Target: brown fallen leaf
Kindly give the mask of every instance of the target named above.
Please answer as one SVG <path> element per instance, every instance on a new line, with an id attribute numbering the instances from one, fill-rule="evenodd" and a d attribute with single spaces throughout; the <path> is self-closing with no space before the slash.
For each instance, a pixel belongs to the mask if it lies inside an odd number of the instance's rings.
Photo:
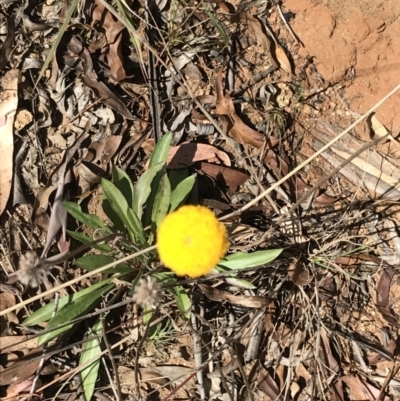
<path id="1" fill-rule="evenodd" d="M 37 347 L 37 343 L 38 339 L 37 337 L 33 338 L 27 338 L 27 336 L 4 336 L 0 338 L 0 342 L 1 346 L 0 350 L 0 354 L 13 352 L 15 351 L 19 351 L 24 348 L 31 349 Z"/>
<path id="2" fill-rule="evenodd" d="M 43 347 L 39 347 L 34 349 L 28 354 L 24 356 L 10 366 L 5 369 L 1 372 L 0 379 L 0 386 L 10 385 L 14 384 L 18 384 L 30 378 L 30 377 L 37 369 L 39 365 L 43 355 Z M 44 358 L 47 359 L 50 357 L 50 354 Z M 50 347 L 48 351 L 55 349 Z"/>
<path id="3" fill-rule="evenodd" d="M 16 304 L 15 297 L 13 294 L 6 292 L 2 293 L 0 293 L 0 311 L 7 309 L 10 307 L 14 306 Z M 18 318 L 14 312 L 11 312 L 6 315 L 6 319 L 5 317 L 0 317 L 0 334 L 2 334 L 11 321 L 12 322 L 16 324 L 20 323 Z M 2 345 L 1 342 L 1 337 L 0 340 L 0 345 Z"/>
<path id="4" fill-rule="evenodd" d="M 73 34 L 67 46 L 69 51 L 71 52 L 82 61 L 82 65 L 81 69 L 83 82 L 93 90 L 98 98 L 102 99 L 102 101 L 128 119 L 133 120 L 134 116 L 130 112 L 127 107 L 118 96 L 105 85 L 104 82 L 98 80 L 98 77 L 94 70 L 92 60 L 89 52 L 77 38 Z M 76 63 L 76 60 L 72 60 L 71 58 L 65 57 L 65 62 L 73 68 L 79 69 Z"/>
<path id="5" fill-rule="evenodd" d="M 167 161 L 167 169 L 177 169 L 190 166 L 199 161 L 207 160 L 210 161 L 217 161 L 221 162 L 225 165 L 230 166 L 231 163 L 228 155 L 211 145 L 196 143 L 187 143 L 180 145 L 171 147 L 168 154 Z"/>
<path id="6" fill-rule="evenodd" d="M 229 189 L 229 193 L 232 194 L 236 192 L 237 188 L 251 177 L 247 174 L 239 171 L 232 168 L 213 164 L 205 162 L 202 162 L 197 165 L 193 166 L 196 168 L 216 180 L 221 179 L 224 183 Z"/>
<path id="7" fill-rule="evenodd" d="M 279 64 L 282 70 L 292 75 L 293 73 L 291 64 L 287 55 L 284 49 L 277 42 L 275 45 L 275 54 Z"/>
<path id="8" fill-rule="evenodd" d="M 113 15 L 107 10 L 101 2 L 95 0 L 92 16 L 92 25 L 96 25 L 96 29 L 104 33 L 106 40 L 104 46 L 108 45 L 108 52 L 106 53 L 104 58 L 110 70 L 111 76 L 115 81 L 120 81 L 126 78 L 126 73 L 124 67 L 120 48 L 121 44 L 122 36 L 121 32 L 125 29 L 125 25 L 121 22 L 114 19 Z"/>
<path id="9" fill-rule="evenodd" d="M 319 351 L 319 355 L 321 359 L 322 363 L 322 369 L 326 377 L 330 376 L 334 373 L 339 374 L 340 370 L 340 367 L 332 352 L 330 342 L 325 329 L 321 329 L 320 334 L 322 339 L 321 344 Z M 330 400 L 335 401 L 344 401 L 344 391 L 341 382 L 337 380 L 333 380 L 331 384 L 328 389 Z"/>
<path id="10" fill-rule="evenodd" d="M 233 102 L 229 94 L 224 92 L 222 80 L 222 70 L 219 70 L 216 76 L 216 93 L 217 97 L 216 106 L 216 112 L 220 117 L 223 123 L 225 131 L 229 131 L 234 139 L 239 143 L 248 144 L 260 149 L 266 145 L 269 148 L 275 146 L 280 141 L 276 138 L 272 137 L 267 138 L 258 132 L 247 126 L 236 113 Z"/>
<path id="11" fill-rule="evenodd" d="M 258 375 L 257 382 L 258 388 L 272 400 L 283 401 L 284 399 L 277 384 L 269 373 L 264 367 L 260 367 L 260 370 Z"/>
<path id="12" fill-rule="evenodd" d="M 380 395 L 380 390 L 363 380 L 358 376 L 353 376 L 347 375 L 340 378 L 349 388 L 352 396 L 352 400 L 358 401 L 371 400 L 377 400 Z M 385 396 L 384 398 L 380 397 L 379 399 L 383 401 L 389 401 L 389 397 Z"/>
<path id="13" fill-rule="evenodd" d="M 2 80 L 2 84 L 3 90 L 1 94 L 0 111 L 0 189 L 0 215 L 2 214 L 6 207 L 10 195 L 13 173 L 13 158 L 14 144 L 13 131 L 14 121 L 18 105 L 18 90 L 19 72 L 13 68 L 5 74 Z"/>
<path id="14" fill-rule="evenodd" d="M 390 288 L 393 277 L 396 275 L 396 271 L 390 268 L 383 270 L 376 290 L 376 306 L 379 311 L 385 319 L 387 321 L 395 326 L 399 326 L 400 321 L 400 317 L 396 314 L 390 309 Z"/>
<path id="15" fill-rule="evenodd" d="M 231 17 L 234 22 L 240 20 L 245 22 L 248 26 L 254 35 L 258 43 L 262 46 L 265 53 L 271 55 L 271 59 L 274 67 L 278 68 L 276 61 L 273 56 L 271 50 L 271 40 L 275 41 L 275 39 L 272 35 L 271 37 L 265 34 L 264 31 L 263 26 L 260 20 L 255 17 L 248 12 L 242 12 Z"/>
<path id="16" fill-rule="evenodd" d="M 249 308 L 260 308 L 264 307 L 268 305 L 270 301 L 267 297 L 256 296 L 234 295 L 226 291 L 220 290 L 204 284 L 199 284 L 199 286 L 210 300 L 217 302 L 227 301 L 232 304 L 241 306 Z"/>

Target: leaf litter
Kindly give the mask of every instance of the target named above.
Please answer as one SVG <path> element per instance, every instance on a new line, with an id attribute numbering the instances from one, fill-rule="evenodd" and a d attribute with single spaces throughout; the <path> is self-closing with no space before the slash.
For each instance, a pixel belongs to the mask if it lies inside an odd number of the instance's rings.
<path id="1" fill-rule="evenodd" d="M 349 133 L 260 202 L 241 212 L 242 208 L 340 133 L 352 121 L 338 117 L 340 108 L 335 97 L 346 82 L 332 83 L 321 81 L 317 64 L 298 51 L 302 33 L 288 30 L 291 16 L 285 5 L 255 2 L 200 4 L 157 2 L 159 13 L 126 3 L 94 0 L 82 8 L 76 3 L 32 5 L 20 16 L 16 3 L 2 2 L 0 66 L 1 81 L 0 126 L 0 230 L 2 237 L 0 310 L 17 309 L 1 316 L 1 352 L 7 355 L 0 384 L 9 398 L 31 391 L 44 395 L 47 386 L 63 391 L 59 378 L 77 364 L 82 366 L 79 392 L 89 398 L 132 396 L 191 399 L 330 399 L 396 399 L 399 393 L 396 345 L 400 312 L 396 265 L 398 261 L 399 149 L 396 132 L 389 132 L 376 116 L 369 115 L 370 140 L 375 135 L 383 140 L 346 164 L 346 160 L 365 144 L 367 136 L 359 131 Z M 124 263 L 117 263 L 152 242 L 161 217 L 185 202 L 209 205 L 220 218 L 228 215 L 232 254 L 209 276 L 196 281 L 177 280 L 159 266 L 155 254 Z M 166 302 L 146 308 L 132 294 L 137 284 L 153 270 Z M 88 272 L 94 273 L 53 301 L 46 300 L 21 308 L 18 303 L 37 293 L 56 293 L 58 285 Z M 60 357 L 68 358 L 64 368 L 55 368 L 48 383 L 43 386 L 44 366 L 56 365 Z M 113 381 L 97 375 L 101 352 L 109 353 L 104 365 Z M 314 186 L 340 166 L 340 170 L 313 192 Z M 110 349 L 121 341 L 118 360 Z M 148 280 L 140 292 L 153 294 Z M 8 245 L 12 230 L 19 246 Z M 112 265 L 96 277 L 96 268 Z M 32 32 L 29 43 L 21 39 Z"/>

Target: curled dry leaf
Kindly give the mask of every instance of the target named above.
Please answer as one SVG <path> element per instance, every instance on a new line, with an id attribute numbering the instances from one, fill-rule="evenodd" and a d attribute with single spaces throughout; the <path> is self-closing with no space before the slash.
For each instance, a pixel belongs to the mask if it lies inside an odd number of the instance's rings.
<path id="1" fill-rule="evenodd" d="M 373 134 L 382 137 L 387 135 L 388 131 L 384 125 L 379 121 L 375 114 L 372 114 L 371 118 L 368 121 Z M 388 139 L 392 140 L 392 141 L 396 142 L 392 135 L 388 135 Z"/>
<path id="2" fill-rule="evenodd" d="M 285 400 L 284 399 L 277 384 L 267 370 L 262 367 L 261 366 L 257 380 L 258 388 L 272 400 L 281 401 Z"/>
<path id="3" fill-rule="evenodd" d="M 3 90 L 0 96 L 1 97 L 0 110 L 0 166 L 0 216 L 5 209 L 10 194 L 13 174 L 13 154 L 14 146 L 13 129 L 14 121 L 18 105 L 18 90 L 19 72 L 13 68 L 5 74 L 2 80 L 2 84 Z"/>
<path id="4" fill-rule="evenodd" d="M 263 135 L 247 126 L 236 113 L 233 102 L 229 94 L 224 92 L 222 80 L 222 70 L 217 72 L 216 81 L 216 91 L 217 97 L 216 108 L 216 112 L 220 117 L 223 123 L 225 130 L 230 132 L 232 136 L 238 143 L 242 144 L 242 143 L 251 145 L 257 148 L 261 148 L 267 144 L 269 148 L 275 145 L 280 141 L 276 138 L 271 137 L 267 139 Z"/>

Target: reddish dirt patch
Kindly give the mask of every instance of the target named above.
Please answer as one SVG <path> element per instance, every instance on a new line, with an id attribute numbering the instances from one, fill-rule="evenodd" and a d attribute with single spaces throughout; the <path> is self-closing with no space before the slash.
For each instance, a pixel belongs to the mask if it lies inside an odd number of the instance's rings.
<path id="1" fill-rule="evenodd" d="M 346 86 L 345 100 L 353 112 L 364 113 L 391 90 L 400 83 L 400 2 L 396 0 L 379 1 L 375 0 L 360 0 L 356 2 L 345 0 L 283 0 L 285 10 L 293 12 L 295 16 L 290 23 L 294 31 L 305 46 L 299 50 L 299 55 L 312 57 L 319 72 L 326 82 L 339 83 Z M 400 126 L 400 92 L 396 92 L 377 112 L 378 119 L 389 129 L 393 130 Z"/>

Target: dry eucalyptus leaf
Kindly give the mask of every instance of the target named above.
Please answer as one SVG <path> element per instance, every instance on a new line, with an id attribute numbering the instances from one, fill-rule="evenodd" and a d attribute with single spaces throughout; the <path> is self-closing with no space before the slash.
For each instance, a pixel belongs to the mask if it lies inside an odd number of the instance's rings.
<path id="1" fill-rule="evenodd" d="M 222 162 L 225 166 L 230 166 L 231 164 L 229 156 L 224 152 L 219 150 L 211 145 L 196 143 L 188 143 L 173 147 L 170 148 L 167 159 L 167 168 L 172 169 L 187 167 L 199 161 L 205 161 L 203 160 Z"/>
<path id="2" fill-rule="evenodd" d="M 278 44 L 276 44 L 275 54 L 281 69 L 291 75 L 293 74 L 292 67 L 288 57 L 286 54 L 285 50 Z"/>
<path id="3" fill-rule="evenodd" d="M 0 338 L 1 347 L 0 348 L 0 353 L 10 353 L 15 351 L 19 351 L 22 349 L 32 349 L 37 347 L 38 338 L 28 338 L 24 335 L 22 336 L 4 336 Z"/>
<path id="4" fill-rule="evenodd" d="M 254 130 L 245 124 L 236 113 L 232 99 L 228 93 L 224 93 L 224 89 L 222 81 L 222 72 L 220 69 L 216 76 L 216 92 L 217 96 L 216 105 L 216 112 L 220 117 L 224 126 L 224 130 L 230 132 L 235 141 L 242 145 L 242 143 L 251 145 L 257 148 L 261 148 L 267 144 L 268 148 L 275 145 L 280 141 L 276 138 L 272 137 L 267 138 L 258 132 Z"/>
<path id="5" fill-rule="evenodd" d="M 2 80 L 2 84 L 3 90 L 0 95 L 1 102 L 0 103 L 0 181 L 0 215 L 3 213 L 10 195 L 13 173 L 13 162 L 14 140 L 13 135 L 14 121 L 18 105 L 18 91 L 19 71 L 12 69 L 5 74 Z"/>

